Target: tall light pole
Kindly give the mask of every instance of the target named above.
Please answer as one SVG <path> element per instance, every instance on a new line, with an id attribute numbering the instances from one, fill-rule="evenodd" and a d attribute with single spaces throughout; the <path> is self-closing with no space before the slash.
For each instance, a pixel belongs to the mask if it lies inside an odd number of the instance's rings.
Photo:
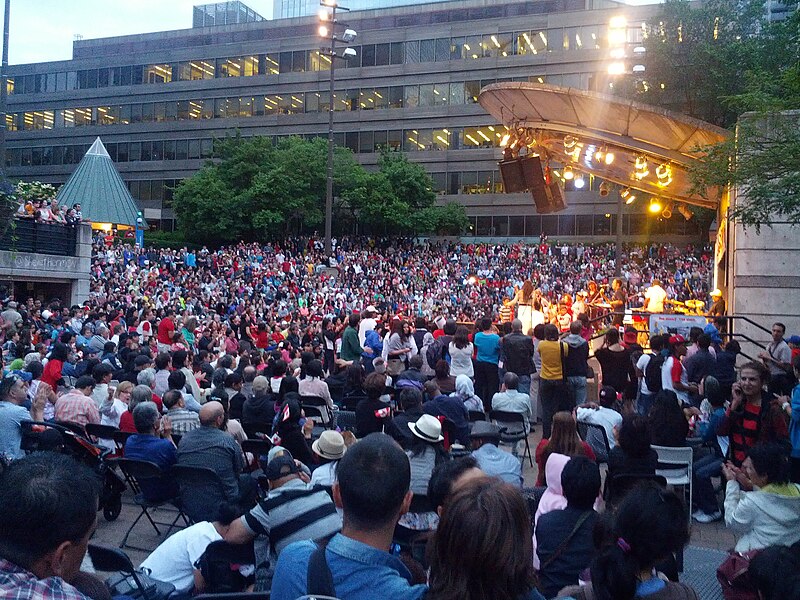
<path id="1" fill-rule="evenodd" d="M 330 59 L 330 74 L 328 120 L 328 146 L 326 192 L 325 215 L 325 232 L 324 251 L 327 256 L 332 255 L 332 227 L 333 191 L 334 136 L 333 132 L 335 65 L 337 56 L 336 49 L 336 42 L 340 39 L 345 43 L 352 42 L 356 36 L 356 32 L 347 28 L 341 38 L 337 37 L 335 28 L 337 24 L 336 15 L 337 10 L 350 10 L 341 6 L 334 0 L 321 0 L 320 5 L 325 7 L 320 13 L 321 24 L 319 28 L 319 35 L 330 43 L 329 47 L 322 49 Z M 342 57 L 346 59 L 355 55 L 355 51 L 346 47 Z"/>

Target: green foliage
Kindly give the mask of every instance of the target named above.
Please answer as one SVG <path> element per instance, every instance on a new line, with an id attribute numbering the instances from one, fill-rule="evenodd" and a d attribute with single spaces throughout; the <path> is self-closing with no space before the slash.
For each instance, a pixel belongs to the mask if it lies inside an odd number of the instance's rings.
<path id="1" fill-rule="evenodd" d="M 35 200 L 42 200 L 49 201 L 56 197 L 58 190 L 55 186 L 38 181 L 28 182 L 19 181 L 16 185 L 16 196 L 20 201 Z"/>
<path id="2" fill-rule="evenodd" d="M 282 139 L 276 147 L 266 138 L 242 138 L 236 135 L 215 143 L 214 161 L 208 163 L 193 177 L 184 181 L 175 191 L 173 206 L 182 232 L 188 239 L 205 243 L 280 237 L 319 230 L 324 222 L 328 140 L 320 138 L 305 140 L 295 137 Z M 380 157 L 377 172 L 369 172 L 358 163 L 349 149 L 334 148 L 334 226 L 337 231 L 366 231 L 379 233 L 406 234 L 439 229 L 454 230 L 464 226 L 467 217 L 451 207 L 434 208 L 433 182 L 421 166 L 410 162 L 403 154 L 387 152 Z"/>

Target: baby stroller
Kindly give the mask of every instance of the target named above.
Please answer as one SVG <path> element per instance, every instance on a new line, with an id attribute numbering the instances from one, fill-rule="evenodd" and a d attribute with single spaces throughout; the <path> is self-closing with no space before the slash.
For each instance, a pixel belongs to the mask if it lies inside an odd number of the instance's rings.
<path id="1" fill-rule="evenodd" d="M 123 480 L 105 460 L 107 452 L 77 433 L 64 426 L 49 422 L 21 421 L 22 438 L 21 449 L 27 453 L 38 451 L 52 451 L 68 455 L 90 468 L 96 473 L 102 484 L 99 501 L 99 508 L 108 522 L 118 518 L 122 507 L 122 493 L 128 488 Z"/>

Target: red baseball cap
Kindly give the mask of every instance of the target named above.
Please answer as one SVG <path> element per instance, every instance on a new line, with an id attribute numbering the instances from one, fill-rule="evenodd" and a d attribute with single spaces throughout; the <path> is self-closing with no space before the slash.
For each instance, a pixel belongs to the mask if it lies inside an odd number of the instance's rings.
<path id="1" fill-rule="evenodd" d="M 670 345 L 686 344 L 686 339 L 681 335 L 679 334 L 675 334 L 677 335 L 670 336 L 668 341 Z"/>

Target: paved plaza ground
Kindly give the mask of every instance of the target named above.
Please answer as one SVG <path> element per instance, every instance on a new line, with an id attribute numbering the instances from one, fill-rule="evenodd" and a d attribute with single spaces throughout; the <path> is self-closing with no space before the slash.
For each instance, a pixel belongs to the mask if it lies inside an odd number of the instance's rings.
<path id="1" fill-rule="evenodd" d="M 682 580 L 694 587 L 700 595 L 701 600 L 719 600 L 722 596 L 715 575 L 716 569 L 725 557 L 725 552 L 735 545 L 735 536 L 725 528 L 723 520 L 708 524 L 700 524 L 693 521 L 690 544 L 686 551 L 684 560 L 685 566 Z M 121 541 L 127 529 L 141 510 L 133 503 L 132 493 L 128 491 L 123 496 L 123 508 L 120 516 L 115 522 L 107 522 L 98 512 L 98 527 L 93 539 L 93 543 L 117 547 Z M 151 525 L 143 518 L 130 535 L 128 544 L 144 549 L 124 548 L 136 566 L 140 564 L 149 553 L 153 549 L 161 542 L 168 527 L 159 525 L 162 535 L 157 537 Z M 157 509 L 151 511 L 156 521 L 171 523 L 177 513 L 171 509 Z M 524 464 L 524 474 L 526 485 L 531 485 L 536 479 L 537 471 L 536 466 L 531 467 L 527 460 Z M 532 450 L 541 439 L 541 425 L 528 437 Z"/>

